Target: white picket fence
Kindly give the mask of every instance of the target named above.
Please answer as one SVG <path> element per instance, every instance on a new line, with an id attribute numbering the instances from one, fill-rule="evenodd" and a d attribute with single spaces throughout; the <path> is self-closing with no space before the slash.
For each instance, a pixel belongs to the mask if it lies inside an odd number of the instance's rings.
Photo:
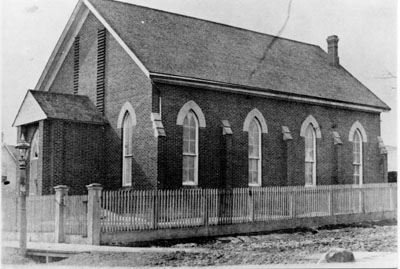
<path id="1" fill-rule="evenodd" d="M 120 190 L 110 191 L 106 190 L 102 192 L 100 224 L 102 232 L 128 231 L 197 227 L 202 226 L 222 225 L 314 217 L 332 216 L 342 214 L 350 214 L 391 211 L 397 211 L 397 184 L 366 184 L 362 186 L 346 185 L 335 185 L 311 187 L 298 186 L 294 187 L 236 188 L 230 190 L 206 189 L 150 190 Z M 28 232 L 41 233 L 55 232 L 55 210 L 57 202 L 54 195 L 27 197 L 27 226 Z M 64 229 L 66 235 L 76 235 L 87 236 L 88 195 L 64 196 Z M 3 197 L 2 202 L 3 231 L 17 232 L 18 224 L 18 197 Z"/>
<path id="2" fill-rule="evenodd" d="M 152 190 L 130 190 L 102 191 L 101 228 L 103 232 L 193 227 L 207 225 L 218 225 L 264 221 L 270 221 L 287 219 L 345 214 L 391 211 L 397 207 L 397 184 L 366 184 L 362 186 L 346 185 L 331 185 L 312 187 L 297 186 L 293 187 L 236 188 L 229 190 L 207 189 Z"/>

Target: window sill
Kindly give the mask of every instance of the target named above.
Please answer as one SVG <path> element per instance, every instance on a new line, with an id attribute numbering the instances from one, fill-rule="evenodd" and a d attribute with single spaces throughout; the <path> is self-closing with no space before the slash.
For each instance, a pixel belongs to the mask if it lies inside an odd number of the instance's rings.
<path id="1" fill-rule="evenodd" d="M 194 182 L 183 182 L 182 185 L 185 186 L 197 186 L 198 184 Z"/>
<path id="2" fill-rule="evenodd" d="M 313 188 L 317 187 L 317 185 L 311 184 L 306 184 L 305 187 L 308 188 Z"/>
<path id="3" fill-rule="evenodd" d="M 256 184 L 252 183 L 254 184 L 248 184 L 249 187 L 261 187 L 261 184 Z"/>

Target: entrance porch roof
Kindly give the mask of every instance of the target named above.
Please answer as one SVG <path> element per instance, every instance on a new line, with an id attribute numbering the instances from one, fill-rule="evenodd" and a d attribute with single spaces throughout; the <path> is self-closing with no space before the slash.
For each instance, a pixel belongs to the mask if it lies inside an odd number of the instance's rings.
<path id="1" fill-rule="evenodd" d="M 29 89 L 21 105 L 13 124 L 14 127 L 28 124 L 40 121 L 46 119 L 56 119 L 79 122 L 98 124 L 104 124 L 105 120 L 101 113 L 97 109 L 87 96 L 79 95 L 67 94 L 30 90 Z"/>

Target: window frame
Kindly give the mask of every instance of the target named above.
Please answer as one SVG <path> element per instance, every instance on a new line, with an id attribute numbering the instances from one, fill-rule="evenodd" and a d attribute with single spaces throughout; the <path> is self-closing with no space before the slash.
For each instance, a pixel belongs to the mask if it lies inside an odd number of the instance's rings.
<path id="1" fill-rule="evenodd" d="M 198 170 L 199 154 L 199 131 L 200 123 L 196 113 L 191 108 L 187 113 L 183 120 L 182 126 L 183 130 L 182 137 L 183 144 L 182 145 L 182 185 L 185 186 L 197 186 L 198 184 L 198 174 L 199 168 Z M 188 146 L 188 152 L 185 152 L 185 132 L 184 134 L 185 126 L 185 120 L 188 119 L 188 126 L 190 130 L 190 126 L 191 120 L 194 120 L 195 126 L 195 142 L 194 140 L 195 145 L 194 150 L 195 148 L 195 153 L 191 153 L 190 150 L 190 146 Z M 189 170 L 191 169 L 185 169 L 185 156 L 194 157 L 194 176 L 193 180 L 184 180 L 184 175 L 185 175 L 184 171 L 187 170 L 187 175 L 188 179 L 190 179 Z M 189 140 L 187 141 L 190 141 L 190 131 L 189 134 Z"/>
<path id="2" fill-rule="evenodd" d="M 28 194 L 29 196 L 33 196 L 40 195 L 40 192 L 38 184 L 38 168 L 39 170 L 38 164 L 40 155 L 39 142 L 40 137 L 39 136 L 39 129 L 36 129 L 32 137 L 30 150 L 29 151 L 29 190 Z M 34 180 L 32 177 L 32 173 L 36 173 L 36 177 Z M 35 183 L 35 186 L 30 185 Z M 37 156 L 35 156 L 35 151 L 37 154 Z M 36 165 L 34 165 L 34 162 L 36 162 Z M 35 187 L 34 189 L 32 188 Z"/>
<path id="3" fill-rule="evenodd" d="M 353 184 L 355 185 L 359 185 L 359 186 L 363 185 L 363 137 L 361 131 L 358 129 L 356 129 L 353 134 L 352 144 L 353 148 L 352 152 L 352 156 L 353 162 L 352 160 L 353 170 Z M 355 154 L 356 144 L 358 144 L 359 156 L 359 163 L 355 163 Z M 356 174 L 355 173 L 355 168 L 358 167 L 358 184 L 356 179 L 355 178 Z M 357 136 L 359 140 L 357 142 L 356 140 L 356 136 Z"/>
<path id="4" fill-rule="evenodd" d="M 33 137 L 32 135 L 32 140 L 29 154 L 30 158 L 30 160 L 34 160 L 39 159 L 39 129 L 35 130 Z M 33 153 L 36 152 L 38 156 L 34 156 Z"/>
<path id="5" fill-rule="evenodd" d="M 248 135 L 248 186 L 253 187 L 260 187 L 262 184 L 262 128 L 260 123 L 257 117 L 253 117 L 249 124 Z M 254 138 L 254 136 L 252 125 L 254 123 L 258 131 L 258 138 L 257 136 L 258 144 L 258 156 L 254 158 L 250 152 L 250 138 Z M 257 183 L 252 182 L 252 178 L 251 173 L 255 172 L 254 171 L 249 169 L 251 169 L 251 165 L 250 164 L 252 160 L 256 160 L 257 164 Z M 254 139 L 253 140 L 253 144 L 252 145 L 254 149 Z"/>
<path id="6" fill-rule="evenodd" d="M 122 121 L 122 156 L 122 186 L 125 187 L 131 187 L 132 185 L 132 174 L 133 154 L 133 141 L 132 143 L 133 137 L 133 122 L 132 115 L 128 112 L 130 111 L 126 111 Z M 125 130 L 127 129 L 128 119 L 130 122 L 130 131 Z M 126 153 L 126 149 L 128 145 L 130 151 L 127 155 Z M 130 162 L 130 165 L 126 165 L 128 164 L 125 162 Z M 128 132 L 128 136 L 127 138 L 126 132 Z M 129 171 L 126 170 L 131 170 Z"/>
<path id="7" fill-rule="evenodd" d="M 316 142 L 317 134 L 315 129 L 313 125 L 310 122 L 306 128 L 304 134 L 305 143 L 304 146 L 305 151 L 304 155 L 305 159 L 304 158 L 305 176 L 305 187 L 315 187 L 317 184 L 316 175 L 317 165 L 316 167 L 317 161 L 317 156 L 316 151 L 317 153 L 317 147 Z M 307 160 L 307 148 L 308 130 L 311 130 L 312 140 L 312 148 L 313 154 L 312 156 L 313 160 L 311 161 Z M 307 178 L 307 166 L 308 162 L 312 164 L 312 184 L 308 183 Z"/>

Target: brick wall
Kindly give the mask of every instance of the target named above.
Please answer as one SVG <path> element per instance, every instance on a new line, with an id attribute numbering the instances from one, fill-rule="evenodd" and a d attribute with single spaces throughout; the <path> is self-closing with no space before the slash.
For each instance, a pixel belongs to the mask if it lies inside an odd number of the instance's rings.
<path id="1" fill-rule="evenodd" d="M 38 184 L 42 194 L 45 195 L 54 193 L 54 187 L 58 185 L 66 185 L 70 187 L 70 194 L 82 194 L 87 192 L 85 185 L 96 182 L 109 186 L 103 174 L 104 160 L 103 126 L 99 125 L 76 123 L 58 120 L 45 120 L 33 125 L 25 126 L 24 129 L 30 142 L 35 131 L 39 130 L 39 151 Z M 29 178 L 29 165 L 26 173 Z"/>
<path id="2" fill-rule="evenodd" d="M 380 121 L 379 114 L 354 111 L 336 108 L 302 104 L 291 102 L 260 97 L 218 92 L 209 90 L 158 84 L 157 87 L 162 98 L 162 120 L 167 136 L 159 139 L 159 180 L 163 188 L 178 188 L 182 186 L 182 126 L 176 126 L 176 118 L 181 107 L 189 100 L 195 101 L 201 108 L 205 116 L 207 127 L 199 130 L 199 187 L 219 187 L 224 185 L 223 159 L 224 143 L 222 139 L 222 130 L 220 121 L 224 119 L 230 122 L 233 133 L 231 158 L 233 162 L 232 168 L 233 187 L 246 187 L 248 175 L 248 133 L 243 131 L 243 124 L 247 114 L 256 107 L 263 115 L 268 126 L 268 134 L 262 134 L 262 186 L 287 185 L 304 185 L 304 138 L 300 136 L 301 125 L 308 115 L 312 114 L 320 125 L 322 138 L 317 140 L 317 184 L 329 184 L 334 183 L 334 146 L 331 132 L 335 130 L 340 134 L 343 142 L 341 146 L 342 153 L 339 157 L 341 170 L 340 183 L 351 183 L 353 170 L 352 163 L 352 143 L 347 140 L 351 126 L 355 121 L 359 120 L 366 131 L 368 138 L 368 143 L 364 143 L 364 183 L 381 182 L 380 161 L 377 138 L 380 134 Z M 282 136 L 281 126 L 288 126 L 293 137 L 293 141 L 287 142 L 283 141 Z M 291 156 L 286 164 L 285 143 L 292 143 L 288 152 Z"/>
<path id="3" fill-rule="evenodd" d="M 109 183 L 104 176 L 104 128 L 102 125 L 88 124 L 68 122 L 64 122 L 63 126 L 64 134 L 64 143 L 63 147 L 64 151 L 64 164 L 63 168 L 64 174 L 64 184 L 70 187 L 69 194 L 82 193 L 87 193 L 86 185 L 93 183 L 98 183 L 102 184 L 107 188 Z"/>
<path id="4" fill-rule="evenodd" d="M 129 102 L 135 110 L 137 123 L 133 133 L 133 157 L 132 180 L 134 188 L 177 188 L 182 186 L 182 127 L 176 125 L 176 117 L 183 104 L 192 99 L 202 108 L 206 118 L 207 128 L 200 128 L 199 161 L 199 187 L 222 187 L 226 185 L 226 159 L 231 160 L 232 171 L 229 171 L 232 187 L 246 187 L 248 174 L 247 145 L 248 141 L 247 132 L 242 131 L 244 119 L 253 108 L 258 108 L 265 117 L 269 133 L 262 135 L 263 176 L 262 181 L 263 186 L 286 185 L 304 185 L 304 138 L 300 136 L 300 126 L 308 115 L 313 115 L 321 126 L 322 139 L 317 139 L 317 172 L 318 184 L 329 184 L 335 182 L 346 183 L 352 182 L 352 146 L 348 139 L 348 133 L 352 124 L 358 119 L 364 127 L 368 136 L 368 143 L 364 144 L 364 183 L 381 181 L 380 163 L 381 159 L 377 145 L 377 138 L 380 134 L 380 125 L 379 114 L 361 112 L 311 105 L 305 105 L 279 100 L 199 89 L 166 86 L 161 84 L 153 86 L 150 81 L 134 63 L 111 35 L 107 32 L 106 49 L 105 90 L 105 117 L 109 124 L 104 127 L 104 176 L 107 188 L 121 188 L 122 174 L 122 157 L 121 130 L 117 128 L 118 116 L 125 102 Z M 90 13 L 80 32 L 79 85 L 78 94 L 87 95 L 95 104 L 96 100 L 97 48 L 97 30 L 103 28 L 102 24 Z M 51 185 L 57 184 L 65 171 L 59 162 L 59 146 L 55 140 L 65 138 L 56 125 L 44 131 L 43 141 L 54 141 L 54 148 L 48 149 L 44 146 L 43 150 L 48 151 L 51 157 L 48 161 L 53 173 L 51 177 L 43 166 L 43 179 Z M 71 49 L 51 87 L 50 91 L 73 93 L 73 49 Z M 162 96 L 162 119 L 167 137 L 154 138 L 150 116 L 151 112 L 158 112 L 159 96 Z M 343 143 L 338 161 L 340 169 L 338 178 L 334 181 L 333 172 L 336 168 L 333 163 L 335 150 L 331 132 L 334 130 L 340 133 Z M 226 142 L 222 136 L 221 123 L 222 119 L 229 120 L 234 134 L 230 137 L 233 149 L 226 153 Z M 285 143 L 282 139 L 281 126 L 288 126 L 293 136 L 293 141 Z M 59 123 L 46 123 L 50 125 Z"/>
<path id="5" fill-rule="evenodd" d="M 157 187 L 157 140 L 153 135 L 152 123 L 150 118 L 152 102 L 151 95 L 151 82 L 135 64 L 129 56 L 120 46 L 110 33 L 107 33 L 106 47 L 105 88 L 105 108 L 104 115 L 109 124 L 104 129 L 105 157 L 104 165 L 105 171 L 105 176 L 108 188 L 118 188 L 122 186 L 122 155 L 121 130 L 117 128 L 117 122 L 120 111 L 125 102 L 129 101 L 135 110 L 137 123 L 133 133 L 133 147 L 134 157 L 132 171 L 132 183 L 134 188 L 150 188 Z M 97 48 L 97 30 L 105 27 L 90 13 L 80 32 L 79 81 L 78 94 L 87 95 L 95 105 L 96 101 Z M 65 60 L 50 89 L 52 91 L 68 93 L 73 93 L 73 47 Z"/>

